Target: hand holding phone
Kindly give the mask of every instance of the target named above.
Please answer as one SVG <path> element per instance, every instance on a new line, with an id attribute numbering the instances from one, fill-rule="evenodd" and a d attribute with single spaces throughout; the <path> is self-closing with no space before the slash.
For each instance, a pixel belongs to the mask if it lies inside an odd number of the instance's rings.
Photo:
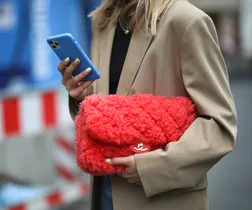
<path id="1" fill-rule="evenodd" d="M 65 33 L 53 36 L 47 38 L 47 42 L 51 48 L 61 61 L 62 61 L 68 57 L 69 57 L 71 63 L 77 59 L 81 60 L 80 61 L 80 64 L 72 73 L 73 76 L 75 76 L 82 72 L 83 70 L 89 68 L 89 66 L 92 70 L 88 76 L 83 79 L 83 81 L 95 80 L 100 78 L 101 76 L 99 72 L 86 54 L 80 46 L 74 37 L 69 33 Z"/>
<path id="2" fill-rule="evenodd" d="M 90 73 L 92 70 L 90 67 L 84 70 L 76 76 L 72 76 L 73 71 L 75 71 L 78 67 L 80 63 L 80 59 L 77 59 L 71 63 L 69 58 L 67 58 L 65 59 L 59 63 L 58 67 L 57 67 L 62 76 L 62 83 L 66 88 L 66 89 L 71 97 L 79 101 L 81 101 L 85 98 L 86 94 L 85 90 L 96 80 L 94 80 L 83 81 Z"/>
<path id="3" fill-rule="evenodd" d="M 99 72 L 83 50 L 73 36 L 69 33 L 65 33 L 53 36 L 47 38 L 47 42 L 51 48 L 61 61 L 57 68 L 61 72 L 62 76 L 62 82 L 65 86 L 69 93 L 72 97 L 78 100 L 83 100 L 85 94 L 83 93 L 86 88 L 90 85 L 96 80 L 100 78 L 101 76 Z"/>

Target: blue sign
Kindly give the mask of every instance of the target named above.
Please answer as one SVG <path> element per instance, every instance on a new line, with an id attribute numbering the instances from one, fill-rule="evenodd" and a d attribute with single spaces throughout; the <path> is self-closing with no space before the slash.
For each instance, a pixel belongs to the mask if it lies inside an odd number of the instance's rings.
<path id="1" fill-rule="evenodd" d="M 6 88 L 10 83 L 18 83 L 18 79 L 27 82 L 29 76 L 30 66 L 29 43 L 29 26 L 28 21 L 29 12 L 28 7 L 29 9 L 28 1 L 10 0 L 2 0 L 0 3 L 0 45 L 2 50 L 0 52 L 0 89 Z"/>
<path id="2" fill-rule="evenodd" d="M 32 59 L 33 63 L 32 70 L 33 85 L 45 86 L 57 84 L 60 85 L 61 80 L 61 76 L 56 68 L 59 62 L 59 59 L 45 43 L 46 37 L 62 33 L 71 33 L 79 43 L 87 54 L 90 55 L 91 29 L 91 21 L 88 14 L 100 4 L 100 0 L 85 1 L 79 0 L 42 0 L 33 0 L 33 9 L 31 17 L 33 27 L 31 39 L 32 39 Z"/>
<path id="3" fill-rule="evenodd" d="M 28 88 L 50 89 L 61 86 L 61 75 L 57 70 L 57 66 L 60 61 L 50 48 L 46 42 L 47 37 L 58 34 L 67 32 L 72 34 L 89 55 L 91 36 L 91 21 L 87 16 L 91 10 L 95 9 L 100 4 L 101 0 L 94 0 L 90 1 L 84 0 L 34 0 L 30 1 L 10 0 L 0 0 L 0 42 L 2 50 L 0 52 L 0 91 L 7 88 L 16 87 L 16 90 L 22 91 L 22 86 Z"/>
<path id="4" fill-rule="evenodd" d="M 31 21 L 32 25 L 31 32 L 31 46 L 32 51 L 31 56 L 32 63 L 31 80 L 33 85 L 42 88 L 46 88 L 50 87 L 59 86 L 61 81 L 61 75 L 57 70 L 57 66 L 60 61 L 50 48 L 46 42 L 47 37 L 50 36 L 62 33 L 71 33 L 81 45 L 83 45 L 85 36 L 83 32 L 84 24 L 83 19 L 82 5 L 82 1 L 78 0 L 63 0 L 65 1 L 57 0 L 32 0 Z"/>

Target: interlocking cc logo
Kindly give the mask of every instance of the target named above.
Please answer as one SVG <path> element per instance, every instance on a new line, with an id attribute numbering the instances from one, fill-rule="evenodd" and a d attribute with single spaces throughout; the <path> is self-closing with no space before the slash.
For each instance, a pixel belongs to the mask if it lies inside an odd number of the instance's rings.
<path id="1" fill-rule="evenodd" d="M 131 145 L 131 150 L 136 153 L 141 153 L 150 151 L 151 147 L 148 145 L 143 144 L 145 143 L 140 143 L 136 145 Z"/>

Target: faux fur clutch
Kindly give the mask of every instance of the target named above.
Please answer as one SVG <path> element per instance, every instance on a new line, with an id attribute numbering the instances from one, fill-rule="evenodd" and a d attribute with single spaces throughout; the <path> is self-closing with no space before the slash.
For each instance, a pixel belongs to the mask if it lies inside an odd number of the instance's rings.
<path id="1" fill-rule="evenodd" d="M 108 163 L 108 160 L 114 157 L 123 157 L 164 148 L 170 142 L 178 141 L 197 116 L 195 106 L 189 97 L 172 97 L 168 98 L 161 96 L 155 96 L 148 94 L 137 94 L 130 96 L 108 95 L 110 96 L 93 95 L 86 97 L 80 106 L 80 110 L 75 122 L 76 128 L 77 163 L 84 172 L 94 175 L 112 175 L 116 173 L 121 173 L 125 170 L 123 166 L 114 166 Z"/>

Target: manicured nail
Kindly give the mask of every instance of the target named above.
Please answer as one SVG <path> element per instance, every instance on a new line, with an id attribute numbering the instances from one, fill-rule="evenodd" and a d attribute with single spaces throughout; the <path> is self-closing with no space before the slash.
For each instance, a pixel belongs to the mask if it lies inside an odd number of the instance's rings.
<path id="1" fill-rule="evenodd" d="M 84 71 L 89 72 L 91 71 L 91 68 L 89 67 Z"/>
<path id="2" fill-rule="evenodd" d="M 111 162 L 111 158 L 107 158 L 106 157 L 105 162 L 110 163 Z"/>
<path id="3" fill-rule="evenodd" d="M 80 60 L 77 58 L 75 60 L 76 63 L 79 63 Z"/>
<path id="4" fill-rule="evenodd" d="M 66 62 L 70 60 L 70 58 L 68 56 L 65 60 Z"/>

